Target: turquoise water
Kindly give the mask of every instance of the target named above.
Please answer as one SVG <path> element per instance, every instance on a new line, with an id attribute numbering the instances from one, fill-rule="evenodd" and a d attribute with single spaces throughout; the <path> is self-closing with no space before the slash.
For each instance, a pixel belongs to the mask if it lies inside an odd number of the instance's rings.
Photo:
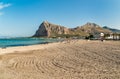
<path id="1" fill-rule="evenodd" d="M 55 42 L 60 41 L 58 39 L 54 39 L 40 38 L 4 38 L 0 39 L 0 48 L 8 47 L 19 46 L 25 46 L 29 45 L 42 44 L 53 42 Z"/>

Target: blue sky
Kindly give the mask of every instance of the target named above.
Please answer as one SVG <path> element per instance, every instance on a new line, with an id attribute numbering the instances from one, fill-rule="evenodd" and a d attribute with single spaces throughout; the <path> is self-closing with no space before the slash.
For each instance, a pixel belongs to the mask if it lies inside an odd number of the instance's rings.
<path id="1" fill-rule="evenodd" d="M 88 22 L 91 22 L 96 23 L 102 26 L 108 26 L 114 28 L 120 29 L 120 0 L 0 0 L 0 35 L 5 36 L 29 36 L 33 35 L 38 28 L 41 23 L 46 20 L 52 23 L 61 25 L 72 28 L 78 26 L 80 26 Z"/>

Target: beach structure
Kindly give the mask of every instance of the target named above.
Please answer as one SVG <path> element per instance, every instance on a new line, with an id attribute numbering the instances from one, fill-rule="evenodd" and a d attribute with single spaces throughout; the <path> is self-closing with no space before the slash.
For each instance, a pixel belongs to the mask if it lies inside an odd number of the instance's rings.
<path id="1" fill-rule="evenodd" d="M 118 40 L 120 40 L 120 33 L 109 33 L 111 34 L 106 34 L 105 39 Z"/>
<path id="2" fill-rule="evenodd" d="M 104 36 L 105 34 L 104 33 L 100 33 L 100 38 L 102 42 L 104 40 Z"/>

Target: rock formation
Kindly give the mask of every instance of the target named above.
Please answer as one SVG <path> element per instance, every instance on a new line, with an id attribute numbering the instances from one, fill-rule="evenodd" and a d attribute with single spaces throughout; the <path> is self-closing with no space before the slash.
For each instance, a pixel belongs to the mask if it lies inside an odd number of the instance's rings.
<path id="1" fill-rule="evenodd" d="M 36 32 L 34 36 L 35 37 L 42 37 L 40 36 L 47 37 L 45 36 L 50 37 L 54 37 L 58 35 L 65 34 L 69 34 L 69 29 L 65 27 L 58 25 L 53 24 L 46 21 L 44 21 L 40 26 L 38 30 Z"/>
<path id="2" fill-rule="evenodd" d="M 101 32 L 106 33 L 111 33 L 111 31 L 107 29 L 105 29 L 94 23 L 86 23 L 85 25 L 76 27 L 77 28 L 67 28 L 63 26 L 53 24 L 46 21 L 44 21 L 39 27 L 39 28 L 33 36 L 34 37 L 58 37 L 62 35 L 66 35 L 77 36 L 89 36 L 91 34 L 95 36 L 96 38 Z"/>

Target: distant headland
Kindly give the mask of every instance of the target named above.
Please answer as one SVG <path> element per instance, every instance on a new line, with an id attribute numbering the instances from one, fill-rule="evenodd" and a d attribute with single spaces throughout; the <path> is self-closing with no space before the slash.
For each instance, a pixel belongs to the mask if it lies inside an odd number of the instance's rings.
<path id="1" fill-rule="evenodd" d="M 120 30 L 107 27 L 108 26 L 101 27 L 100 25 L 93 23 L 91 23 L 89 22 L 84 25 L 75 27 L 76 28 L 68 28 L 64 26 L 59 25 L 51 23 L 47 21 L 43 21 L 40 25 L 39 28 L 33 36 L 34 37 L 46 37 L 50 38 L 61 37 L 87 37 L 92 35 L 92 37 L 98 38 L 100 33 L 109 34 L 116 33 L 120 33 Z"/>

